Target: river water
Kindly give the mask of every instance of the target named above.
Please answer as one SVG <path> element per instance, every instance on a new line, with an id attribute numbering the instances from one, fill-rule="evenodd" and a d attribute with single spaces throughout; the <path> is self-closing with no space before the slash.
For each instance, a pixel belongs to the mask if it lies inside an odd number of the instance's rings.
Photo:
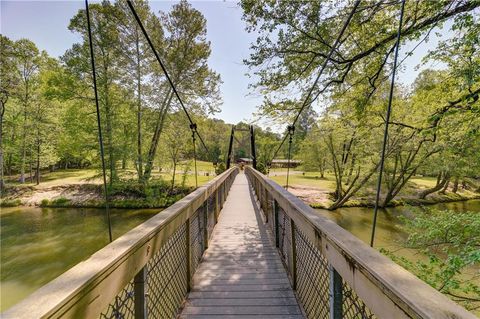
<path id="1" fill-rule="evenodd" d="M 16 207 L 18 208 L 2 208 L 0 215 L 1 274 L 0 311 L 5 310 L 48 282 L 108 244 L 108 231 L 104 209 Z M 416 252 L 406 249 L 399 250 L 399 242 L 404 241 L 407 236 L 401 230 L 398 216 L 406 215 L 411 208 L 397 207 L 379 211 L 375 247 L 383 247 L 409 258 L 422 258 Z M 317 210 L 322 215 L 334 221 L 366 243 L 369 243 L 373 213 L 373 208 L 342 208 L 335 211 Z M 113 236 L 116 238 L 158 213 L 159 209 L 126 210 L 112 209 Z M 480 211 L 480 200 L 432 205 L 434 207 L 459 211 Z"/>
<path id="2" fill-rule="evenodd" d="M 402 231 L 399 216 L 406 216 L 408 217 L 412 207 L 398 206 L 379 210 L 377 218 L 377 222 L 375 240 L 375 248 L 398 249 L 399 243 L 405 241 L 407 235 Z M 320 214 L 332 220 L 340 226 L 353 234 L 365 243 L 370 244 L 373 216 L 373 208 L 357 207 L 341 208 L 334 211 L 316 209 Z M 459 202 L 441 203 L 427 206 L 432 208 L 445 209 L 461 212 L 469 211 L 480 212 L 480 200 L 470 200 Z"/>
<path id="3" fill-rule="evenodd" d="M 37 289 L 108 244 L 108 229 L 104 209 L 78 208 L 56 208 L 17 207 L 13 208 L 0 208 L 0 270 L 0 311 L 4 310 L 21 300 Z M 117 209 L 111 209 L 113 236 L 117 238 L 160 211 L 160 209 L 123 210 Z"/>

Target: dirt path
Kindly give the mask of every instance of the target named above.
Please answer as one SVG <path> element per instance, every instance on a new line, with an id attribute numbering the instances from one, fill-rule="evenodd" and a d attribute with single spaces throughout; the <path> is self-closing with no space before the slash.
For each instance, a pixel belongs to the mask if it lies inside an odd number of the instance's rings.
<path id="1" fill-rule="evenodd" d="M 82 183 L 80 184 L 72 184 L 49 186 L 44 186 L 33 191 L 18 198 L 22 201 L 23 205 L 32 206 L 37 206 L 41 204 L 42 200 L 46 199 L 50 201 L 61 198 L 69 199 L 72 204 L 85 202 L 91 200 L 102 200 L 101 195 L 97 192 L 96 192 L 94 187 L 84 187 L 87 185 L 91 185 L 93 184 Z"/>
<path id="2" fill-rule="evenodd" d="M 299 185 L 291 185 L 288 190 L 293 194 L 301 199 L 305 202 L 309 204 L 322 204 L 326 205 L 330 202 L 329 197 L 329 190 Z"/>

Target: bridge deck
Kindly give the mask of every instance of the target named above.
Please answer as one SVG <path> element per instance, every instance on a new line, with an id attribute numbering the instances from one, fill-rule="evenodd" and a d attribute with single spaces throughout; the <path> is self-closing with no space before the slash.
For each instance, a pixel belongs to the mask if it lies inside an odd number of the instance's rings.
<path id="1" fill-rule="evenodd" d="M 303 318 L 302 314 L 278 254 L 272 245 L 258 210 L 254 207 L 253 198 L 245 174 L 241 173 L 236 177 L 230 192 L 236 196 L 228 196 L 212 236 L 212 240 L 193 278 L 193 285 L 192 290 L 189 294 L 180 318 Z"/>

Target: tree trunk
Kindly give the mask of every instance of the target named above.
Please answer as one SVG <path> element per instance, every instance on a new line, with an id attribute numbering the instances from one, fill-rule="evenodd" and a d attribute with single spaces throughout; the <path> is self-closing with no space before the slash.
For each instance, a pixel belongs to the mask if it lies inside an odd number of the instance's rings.
<path id="1" fill-rule="evenodd" d="M 38 137 L 37 142 L 37 155 L 36 172 L 36 185 L 39 185 L 40 183 L 40 140 Z M 36 133 L 39 134 L 39 132 Z"/>
<path id="2" fill-rule="evenodd" d="M 142 148 L 142 143 L 141 136 L 142 138 L 141 129 L 142 108 L 141 99 L 141 76 L 140 59 L 139 40 L 138 27 L 135 27 L 136 41 L 137 66 L 137 163 L 136 168 L 137 166 L 138 179 L 141 181 L 143 178 L 143 169 Z"/>
<path id="3" fill-rule="evenodd" d="M 448 188 L 450 180 L 450 178 L 448 178 L 446 182 L 445 182 L 443 187 L 441 191 L 439 193 L 443 195 L 447 192 L 446 191 Z"/>
<path id="4" fill-rule="evenodd" d="M 357 181 L 360 175 L 360 169 L 358 169 L 356 175 L 351 184 L 347 190 L 342 196 L 337 199 L 336 200 L 332 205 L 328 207 L 329 210 L 333 210 L 340 207 L 344 204 L 362 187 L 366 184 L 371 177 L 378 169 L 379 164 L 377 164 L 368 174 L 363 177 L 361 181 L 357 183 Z"/>
<path id="5" fill-rule="evenodd" d="M 173 191 L 175 183 L 175 179 L 176 169 L 177 164 L 176 161 L 174 161 L 173 166 L 172 182 L 171 188 L 171 192 Z"/>
<path id="6" fill-rule="evenodd" d="M 33 169 L 33 153 L 34 152 L 30 151 L 30 157 L 29 166 L 30 170 L 29 175 L 30 182 L 33 183 L 33 176 L 34 178 Z"/>
<path id="7" fill-rule="evenodd" d="M 147 181 L 150 179 L 154 161 L 159 141 L 161 133 L 163 129 L 163 126 L 169 106 L 173 97 L 172 91 L 169 89 L 162 104 L 163 107 L 160 110 L 152 140 L 148 154 L 147 160 L 144 171 L 143 177 L 143 181 Z"/>
<path id="8" fill-rule="evenodd" d="M 350 184 L 353 173 L 354 168 L 355 164 L 355 155 L 354 153 L 351 157 L 351 164 L 347 178 L 346 185 Z"/>
<path id="9" fill-rule="evenodd" d="M 442 174 L 442 172 L 441 171 L 437 177 L 437 184 L 433 188 L 427 189 L 420 193 L 419 196 L 420 199 L 425 199 L 428 195 L 438 191 L 442 189 L 448 181 L 450 177 L 449 176 L 448 172 Z M 442 177 L 443 175 L 443 179 Z"/>
<path id="10" fill-rule="evenodd" d="M 22 139 L 22 147 L 21 162 L 20 179 L 20 183 L 25 183 L 25 175 L 26 155 L 26 133 L 27 129 L 26 126 L 27 116 L 26 107 L 25 105 L 24 116 L 24 121 Z"/>
<path id="11" fill-rule="evenodd" d="M 459 178 L 457 175 L 454 180 L 454 182 L 452 190 L 453 193 L 457 193 L 458 190 Z"/>
<path id="12" fill-rule="evenodd" d="M 321 178 L 323 179 L 324 177 L 326 165 L 326 159 L 323 159 L 322 162 L 320 169 Z"/>
<path id="13" fill-rule="evenodd" d="M 12 174 L 13 159 L 12 156 L 14 156 L 10 153 L 7 159 L 7 172 L 8 176 L 10 176 L 11 178 Z"/>
<path id="14" fill-rule="evenodd" d="M 5 188 L 4 175 L 3 151 L 3 118 L 5 110 L 5 100 L 1 100 L 3 101 L 0 101 L 0 108 L 1 106 L 0 113 L 0 197 L 2 196 Z"/>
<path id="15" fill-rule="evenodd" d="M 23 104 L 24 108 L 24 114 L 23 131 L 22 150 L 21 171 L 20 182 L 23 183 L 25 182 L 25 176 L 26 154 L 26 147 L 27 125 L 27 113 L 29 94 L 29 85 L 28 80 L 25 79 L 25 99 Z"/>
<path id="16" fill-rule="evenodd" d="M 109 181 L 110 187 L 116 178 L 114 154 L 112 126 L 112 118 L 110 101 L 109 96 L 109 87 L 106 82 L 104 86 L 105 90 L 105 107 L 106 129 L 106 134 L 108 149 L 110 178 Z M 106 72 L 105 70 L 105 74 L 107 74 Z"/>

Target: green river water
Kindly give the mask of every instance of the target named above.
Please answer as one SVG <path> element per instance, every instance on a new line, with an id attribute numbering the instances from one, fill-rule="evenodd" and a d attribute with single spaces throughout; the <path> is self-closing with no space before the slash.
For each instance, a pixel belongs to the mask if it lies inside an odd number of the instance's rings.
<path id="1" fill-rule="evenodd" d="M 1 227 L 0 234 L 1 256 L 0 271 L 1 286 L 0 295 L 0 311 L 3 311 L 27 296 L 40 287 L 103 247 L 108 243 L 108 235 L 104 212 L 102 209 L 18 207 L 14 208 L 1 208 L 0 219 Z M 369 243 L 373 210 L 369 208 L 342 208 L 333 212 L 322 210 L 317 211 L 346 229 L 365 242 Z M 399 246 L 398 242 L 405 239 L 405 234 L 400 230 L 398 216 L 407 214 L 408 208 L 403 206 L 380 211 L 377 226 L 376 246 L 394 250 Z M 160 210 L 125 210 L 112 209 L 113 232 L 115 239 L 152 216 Z M 439 208 L 446 208 L 458 211 L 480 211 L 480 199 L 469 201 L 433 205 Z M 403 249 L 398 254 L 412 258 L 420 258 L 414 252 Z"/>
<path id="2" fill-rule="evenodd" d="M 86 259 L 95 252 L 108 244 L 108 227 L 103 209 L 80 208 L 49 208 L 27 207 L 16 207 L 12 208 L 0 208 L 0 222 L 1 226 L 0 235 L 0 311 L 5 310 L 78 263 Z M 117 238 L 160 211 L 160 209 L 125 210 L 111 209 L 113 236 Z"/>

